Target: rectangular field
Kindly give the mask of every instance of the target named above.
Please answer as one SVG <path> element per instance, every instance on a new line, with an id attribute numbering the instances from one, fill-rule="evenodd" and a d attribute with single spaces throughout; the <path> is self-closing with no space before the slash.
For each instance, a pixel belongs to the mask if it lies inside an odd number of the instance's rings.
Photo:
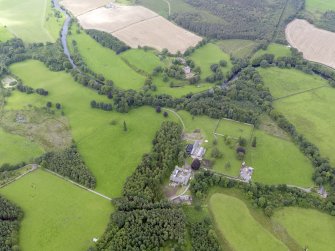
<path id="1" fill-rule="evenodd" d="M 92 1 L 86 0 L 61 0 L 60 3 L 63 6 L 67 9 L 75 16 L 77 16 L 88 12 L 103 6 L 112 1 L 108 0 L 96 0 Z"/>
<path id="2" fill-rule="evenodd" d="M 76 251 L 87 250 L 93 243 L 93 238 L 98 238 L 103 234 L 104 230 L 107 225 L 112 208 L 111 203 L 107 200 L 94 194 L 84 190 L 45 171 L 37 170 L 30 174 L 0 190 L 1 194 L 19 206 L 24 211 L 24 216 L 20 226 L 19 243 L 22 250 L 31 251 L 41 250 L 46 251 L 53 251 L 57 250 L 68 251 Z"/>

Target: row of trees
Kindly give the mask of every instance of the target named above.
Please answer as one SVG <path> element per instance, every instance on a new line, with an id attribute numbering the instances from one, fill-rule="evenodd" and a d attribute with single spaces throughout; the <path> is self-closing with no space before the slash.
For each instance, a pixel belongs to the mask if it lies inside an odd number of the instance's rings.
<path id="1" fill-rule="evenodd" d="M 42 88 L 37 88 L 35 91 L 33 88 L 22 84 L 22 82 L 19 82 L 16 87 L 20 92 L 23 92 L 29 94 L 36 93 L 42 96 L 46 96 L 50 93 L 48 91 Z"/>
<path id="2" fill-rule="evenodd" d="M 180 250 L 184 242 L 184 237 L 186 229 L 185 218 L 182 210 L 174 206 L 169 202 L 165 201 L 162 195 L 161 186 L 164 178 L 170 174 L 177 163 L 178 157 L 183 154 L 183 150 L 181 142 L 181 136 L 182 130 L 180 126 L 173 122 L 164 122 L 153 140 L 153 148 L 151 153 L 145 155 L 133 174 L 127 180 L 123 189 L 123 197 L 115 200 L 114 203 L 117 210 L 112 216 L 108 227 L 105 233 L 96 246 L 96 250 L 158 250 L 167 243 L 174 243 L 175 250 Z"/>
<path id="3" fill-rule="evenodd" d="M 90 104 L 91 106 L 91 108 L 104 110 L 105 111 L 112 111 L 112 104 L 108 103 L 101 102 L 97 102 L 94 100 L 92 100 Z"/>
<path id="4" fill-rule="evenodd" d="M 22 217 L 23 217 L 23 213 L 20 208 L 19 208 L 4 198 L 0 196 L 0 250 L 7 251 L 7 250 L 19 251 L 18 241 L 19 223 Z"/>
<path id="5" fill-rule="evenodd" d="M 42 167 L 48 169 L 72 180 L 89 188 L 95 188 L 96 184 L 96 179 L 86 166 L 77 150 L 76 146 L 71 146 L 71 147 L 61 151 L 55 152 L 49 152 L 43 155 L 36 160 Z"/>

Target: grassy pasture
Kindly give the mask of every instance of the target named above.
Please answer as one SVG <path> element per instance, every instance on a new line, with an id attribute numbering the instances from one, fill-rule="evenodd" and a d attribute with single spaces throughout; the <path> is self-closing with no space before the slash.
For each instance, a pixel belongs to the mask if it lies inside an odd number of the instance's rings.
<path id="1" fill-rule="evenodd" d="M 234 197 L 223 194 L 216 193 L 211 196 L 209 202 L 209 207 L 215 221 L 216 225 L 219 230 L 221 235 L 227 240 L 234 250 L 240 251 L 251 250 L 258 250 L 256 251 L 265 250 L 289 250 L 282 242 L 277 239 L 256 220 L 251 214 L 244 202 Z"/>
<path id="2" fill-rule="evenodd" d="M 201 68 L 201 78 L 203 79 L 213 74 L 210 68 L 211 64 L 218 64 L 221 59 L 226 60 L 228 64 L 227 65 L 226 67 L 222 68 L 223 72 L 226 73 L 232 68 L 232 65 L 230 60 L 230 56 L 221 50 L 219 46 L 215 44 L 210 43 L 196 50 L 190 57 L 195 63 L 195 64 Z"/>
<path id="3" fill-rule="evenodd" d="M 30 104 L 34 106 L 45 106 L 46 102 L 50 101 L 54 103 L 58 102 L 62 104 L 65 115 L 68 117 L 73 138 L 77 142 L 79 150 L 86 163 L 97 179 L 97 186 L 96 190 L 112 197 L 120 196 L 124 182 L 128 176 L 132 173 L 141 159 L 142 155 L 151 150 L 151 142 L 162 121 L 166 120 L 162 114 L 157 114 L 153 108 L 145 107 L 132 111 L 127 114 L 122 114 L 115 112 L 107 112 L 90 108 L 90 104 L 91 100 L 110 102 L 107 97 L 101 96 L 73 81 L 70 75 L 63 72 L 51 72 L 41 63 L 37 61 L 28 61 L 12 65 L 11 69 L 13 73 L 21 78 L 25 84 L 34 88 L 43 88 L 49 91 L 49 95 L 46 98 L 36 94 L 28 95 L 16 92 L 8 99 L 8 104 L 5 109 L 18 109 L 26 108 Z M 127 122 L 128 132 L 123 132 L 123 121 Z M 171 113 L 169 119 L 175 119 Z"/>
<path id="4" fill-rule="evenodd" d="M 42 170 L 38 170 L 17 181 L 0 190 L 1 194 L 18 205 L 24 212 L 24 217 L 20 226 L 19 243 L 22 250 L 30 251 L 41 250 L 47 251 L 62 250 L 67 251 L 86 250 L 89 246 L 93 244 L 92 239 L 101 236 L 107 224 L 112 207 L 109 201 L 94 194 L 88 192 Z"/>
<path id="5" fill-rule="evenodd" d="M 320 212 L 315 210 L 299 208 L 285 208 L 278 211 L 273 215 L 273 220 L 285 227 L 289 235 L 295 239 L 302 247 L 308 247 L 308 250 L 315 251 L 313 250 L 322 251 L 335 250 L 335 241 L 333 237 L 335 233 L 335 219 L 331 216 Z"/>
<path id="6" fill-rule="evenodd" d="M 76 31 L 76 26 L 72 26 L 72 34 L 68 38 L 68 42 L 71 49 L 72 47 L 72 41 L 75 40 L 76 41 L 79 52 L 83 58 L 88 67 L 95 72 L 104 75 L 108 79 L 113 80 L 115 85 L 120 88 L 125 89 L 140 89 L 144 85 L 145 77 L 136 72 L 132 69 L 112 50 L 104 47 L 97 42 L 84 32 L 82 30 L 79 35 Z"/>
<path id="7" fill-rule="evenodd" d="M 7 28 L 3 27 L 0 27 L 0 42 L 4 42 L 14 37 L 13 36 L 10 32 L 9 32 Z"/>
<path id="8" fill-rule="evenodd" d="M 298 93 L 323 86 L 328 86 L 328 83 L 322 78 L 316 75 L 309 75 L 297 70 L 293 69 L 282 69 L 275 67 L 269 68 L 257 68 L 262 77 L 266 86 L 269 88 L 271 93 L 274 98 L 279 98 Z"/>
<path id="9" fill-rule="evenodd" d="M 28 162 L 32 158 L 36 157 L 42 154 L 43 150 L 35 143 L 28 140 L 23 137 L 5 132 L 1 127 L 0 130 L 0 165 L 7 163 L 15 164 L 24 161 Z"/>
<path id="10" fill-rule="evenodd" d="M 335 2 L 332 0 L 306 0 L 305 7 L 306 10 L 312 12 L 312 13 L 316 13 L 325 12 L 329 10 L 335 10 Z"/>
<path id="11" fill-rule="evenodd" d="M 0 22 L 2 25 L 6 25 L 9 31 L 26 42 L 54 42 L 58 37 L 58 33 L 60 29 L 63 22 L 63 19 L 58 20 L 54 17 L 53 12 L 51 8 L 51 0 L 29 0 L 25 1 L 17 0 L 2 0 L 0 3 Z"/>
<path id="12" fill-rule="evenodd" d="M 231 39 L 227 40 L 220 40 L 215 44 L 219 45 L 222 50 L 229 54 L 231 54 L 236 57 L 242 58 L 250 56 L 252 54 L 253 50 L 257 45 L 257 42 L 250 40 L 234 39 Z"/>
<path id="13" fill-rule="evenodd" d="M 290 56 L 291 54 L 290 48 L 284 45 L 279 44 L 271 43 L 267 48 L 266 50 L 261 49 L 256 52 L 253 56 L 253 58 L 255 58 L 265 54 L 271 54 L 275 55 L 276 58 L 286 56 Z"/>
<path id="14" fill-rule="evenodd" d="M 318 146 L 323 156 L 329 158 L 334 165 L 335 163 L 335 158 L 333 153 L 335 134 L 334 128 L 335 124 L 332 114 L 335 114 L 335 109 L 333 105 L 335 98 L 335 90 L 330 87 L 325 87 L 323 88 L 279 100 L 274 103 L 275 108 L 286 116 L 287 119 L 296 126 L 297 130 L 308 138 L 313 143 Z"/>

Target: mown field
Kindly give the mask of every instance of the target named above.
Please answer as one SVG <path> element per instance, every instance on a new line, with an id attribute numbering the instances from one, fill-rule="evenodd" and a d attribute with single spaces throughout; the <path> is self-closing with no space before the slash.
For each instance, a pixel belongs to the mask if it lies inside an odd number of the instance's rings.
<path id="1" fill-rule="evenodd" d="M 321 12 L 325 12 L 329 10 L 335 10 L 335 2 L 332 0 L 306 0 L 305 7 L 306 10 L 316 14 Z"/>
<path id="2" fill-rule="evenodd" d="M 0 27 L 0 42 L 4 42 L 14 37 L 13 36 L 10 32 L 9 32 L 7 28 L 3 27 Z"/>
<path id="3" fill-rule="evenodd" d="M 28 251 L 34 251 L 38 250 L 49 251 L 59 250 L 70 251 L 74 251 L 87 250 L 90 245 L 93 245 L 93 238 L 99 238 L 103 233 L 107 224 L 112 208 L 111 203 L 107 200 L 92 193 L 86 191 L 45 171 L 38 170 L 30 174 L 0 190 L 0 194 L 17 204 L 24 212 L 24 217 L 20 226 L 19 239 L 20 249 Z"/>
<path id="4" fill-rule="evenodd" d="M 51 8 L 51 0 L 29 0 L 25 1 L 17 0 L 2 0 L 0 3 L 0 24 L 6 25 L 9 31 L 26 42 L 55 42 L 59 35 L 59 31 L 63 22 L 63 19 L 56 19 Z"/>
<path id="5" fill-rule="evenodd" d="M 266 50 L 261 49 L 256 52 L 253 56 L 253 58 L 256 58 L 262 55 L 267 54 L 271 54 L 275 55 L 276 58 L 280 57 L 289 56 L 291 55 L 291 52 L 289 47 L 288 46 L 274 43 L 271 43 L 267 48 Z"/>
<path id="6" fill-rule="evenodd" d="M 143 154 L 150 151 L 152 140 L 161 123 L 165 119 L 162 114 L 157 114 L 153 108 L 145 107 L 131 111 L 127 114 L 122 114 L 115 112 L 107 112 L 99 110 L 95 110 L 90 107 L 91 100 L 110 102 L 107 97 L 101 96 L 73 81 L 70 75 L 63 72 L 51 72 L 41 63 L 37 61 L 27 61 L 25 62 L 12 65 L 11 69 L 13 73 L 22 79 L 25 84 L 34 88 L 43 88 L 49 91 L 49 96 L 45 97 L 36 94 L 28 95 L 17 92 L 14 92 L 8 100 L 8 104 L 5 109 L 19 109 L 26 108 L 30 105 L 41 107 L 45 105 L 47 101 L 51 101 L 54 105 L 58 101 L 63 107 L 63 111 L 69 120 L 73 137 L 78 146 L 80 152 L 86 163 L 97 179 L 97 186 L 96 190 L 112 197 L 120 196 L 123 185 L 126 179 L 134 170 L 140 161 Z M 128 128 L 127 132 L 123 132 L 123 122 L 125 121 Z M 169 119 L 175 119 L 171 113 Z"/>
<path id="7" fill-rule="evenodd" d="M 303 92 L 312 89 L 324 86 L 328 86 L 328 83 L 322 78 L 316 75 L 309 75 L 297 70 L 293 69 L 283 69 L 273 67 L 269 68 L 257 68 L 262 77 L 265 84 L 270 90 L 271 93 L 274 98 L 281 98 L 290 95 Z"/>
<path id="8" fill-rule="evenodd" d="M 277 211 L 273 217 L 273 220 L 285 227 L 289 235 L 295 239 L 302 247 L 305 247 L 312 251 L 314 250 L 321 251 L 335 250 L 335 241 L 333 237 L 335 233 L 335 220 L 332 216 L 319 212 L 315 210 L 299 208 L 284 208 L 284 209 Z"/>
<path id="9" fill-rule="evenodd" d="M 190 57 L 195 63 L 195 65 L 200 67 L 201 69 L 201 78 L 204 79 L 212 74 L 210 67 L 213 64 L 217 64 L 222 60 L 223 60 L 227 61 L 227 66 L 223 68 L 222 69 L 224 73 L 227 73 L 232 67 L 232 65 L 230 61 L 230 56 L 221 50 L 219 46 L 211 43 L 210 43 L 198 49 L 193 53 L 192 53 Z"/>
<path id="10" fill-rule="evenodd" d="M 186 132 L 191 133 L 199 128 L 204 141 L 209 140 L 203 144 L 207 151 L 205 157 L 213 161 L 212 170 L 233 176 L 238 176 L 242 161 L 237 159 L 236 153 L 237 141 L 239 137 L 247 138 L 246 155 L 245 160 L 247 164 L 255 168 L 253 178 L 253 180 L 267 184 L 289 184 L 307 187 L 313 186 L 312 178 L 313 168 L 311 162 L 303 155 L 295 144 L 290 141 L 289 137 L 285 137 L 280 134 L 275 132 L 279 128 L 269 129 L 268 127 L 267 131 L 272 131 L 273 135 L 263 130 L 253 130 L 252 126 L 228 120 L 221 120 L 221 121 L 204 116 L 198 116 L 193 118 L 190 114 L 184 111 L 179 111 L 178 113 L 184 121 L 186 128 Z M 223 154 L 222 158 L 215 159 L 210 155 L 215 147 Z M 257 144 L 256 148 L 251 147 L 251 138 L 256 136 Z M 216 138 L 216 146 L 214 143 L 214 133 L 215 129 L 218 134 Z M 223 135 L 227 135 L 229 140 L 225 142 Z"/>
<path id="11" fill-rule="evenodd" d="M 229 243 L 232 248 L 238 251 L 253 250 L 258 251 L 262 250 L 266 251 L 271 250 L 288 250 L 287 246 L 276 238 L 253 217 L 244 202 L 234 197 L 223 194 L 217 193 L 210 197 L 209 203 L 209 207 L 215 221 L 215 223 L 220 233 Z"/>
<path id="12" fill-rule="evenodd" d="M 242 58 L 247 57 L 251 55 L 254 49 L 258 44 L 257 42 L 250 40 L 234 39 L 231 39 L 227 40 L 221 40 L 215 43 L 220 46 L 221 49 L 230 55 L 230 54 L 236 57 Z"/>
<path id="13" fill-rule="evenodd" d="M 0 130 L 0 166 L 5 163 L 16 164 L 23 161 L 28 162 L 32 159 L 41 155 L 43 151 L 40 146 L 35 143 L 28 140 L 23 137 L 5 132 L 1 127 Z"/>

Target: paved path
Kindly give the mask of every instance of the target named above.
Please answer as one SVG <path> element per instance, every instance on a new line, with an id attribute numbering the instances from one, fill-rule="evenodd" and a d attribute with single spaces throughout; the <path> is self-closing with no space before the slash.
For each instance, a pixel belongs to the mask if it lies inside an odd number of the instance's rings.
<path id="1" fill-rule="evenodd" d="M 188 190 L 190 186 L 190 184 L 188 184 L 188 185 L 182 193 L 176 196 L 174 196 L 168 199 L 171 201 L 172 201 L 184 195 Z"/>
<path id="2" fill-rule="evenodd" d="M 27 168 L 25 167 L 31 166 L 31 169 L 27 170 L 27 171 L 15 178 L 0 186 L 0 188 L 2 188 L 20 179 L 30 173 L 34 171 L 39 167 L 36 165 L 28 164 L 30 165 L 27 165 L 21 168 Z"/>
<path id="3" fill-rule="evenodd" d="M 183 131 L 187 130 L 186 129 L 184 122 L 180 115 L 178 113 L 171 109 L 166 108 L 162 108 L 162 110 L 168 111 L 171 112 L 178 117 L 178 118 L 182 124 L 183 128 Z"/>
<path id="4" fill-rule="evenodd" d="M 101 197 L 110 201 L 112 201 L 112 198 L 109 197 L 93 190 L 86 187 L 73 181 L 62 176 L 50 170 L 46 169 L 43 169 L 46 171 L 58 177 L 75 185 L 87 191 L 97 195 Z"/>

